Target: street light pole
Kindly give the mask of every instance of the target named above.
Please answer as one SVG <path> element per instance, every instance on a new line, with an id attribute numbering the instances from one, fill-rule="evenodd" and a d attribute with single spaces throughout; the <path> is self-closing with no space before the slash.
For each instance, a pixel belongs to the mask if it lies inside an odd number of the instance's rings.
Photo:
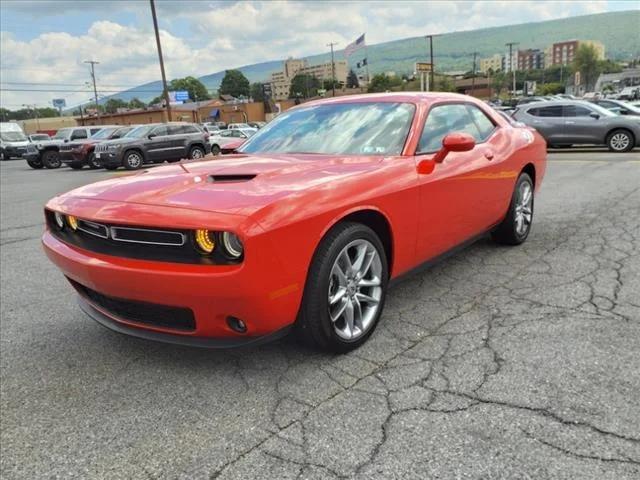
<path id="1" fill-rule="evenodd" d="M 513 97 L 515 95 L 516 87 L 516 78 L 512 52 L 513 46 L 518 45 L 518 43 L 516 42 L 510 42 L 505 44 L 505 45 L 509 47 L 509 64 L 511 69 L 512 75 L 512 92 L 510 97 Z"/>
<path id="2" fill-rule="evenodd" d="M 155 34 L 160 66 L 162 79 L 164 96 L 165 100 L 167 115 L 167 120 L 171 122 L 171 111 L 169 98 L 169 94 L 167 86 L 165 71 L 162 52 L 155 6 L 154 0 L 150 0 L 150 3 Z"/>
<path id="3" fill-rule="evenodd" d="M 96 113 L 98 121 L 100 119 L 100 115 L 98 101 L 98 97 L 96 84 L 95 71 L 95 65 L 101 63 L 93 60 L 88 60 L 83 62 L 91 65 L 91 74 L 93 85 L 95 105 L 96 105 Z"/>
<path id="4" fill-rule="evenodd" d="M 472 77 L 472 82 L 471 95 L 474 96 L 475 91 L 475 87 L 476 67 L 476 62 L 477 52 L 473 52 L 473 58 Z"/>
<path id="5" fill-rule="evenodd" d="M 429 49 L 430 59 L 431 69 L 430 74 L 429 72 L 430 78 L 431 88 L 435 89 L 434 65 L 433 46 L 433 35 L 428 35 L 426 36 L 429 40 Z"/>
<path id="6" fill-rule="evenodd" d="M 336 81 L 335 76 L 335 68 L 334 55 L 334 51 L 333 47 L 338 44 L 334 42 L 330 43 L 326 45 L 331 47 L 331 57 L 332 79 L 332 96 L 335 97 L 335 85 Z"/>

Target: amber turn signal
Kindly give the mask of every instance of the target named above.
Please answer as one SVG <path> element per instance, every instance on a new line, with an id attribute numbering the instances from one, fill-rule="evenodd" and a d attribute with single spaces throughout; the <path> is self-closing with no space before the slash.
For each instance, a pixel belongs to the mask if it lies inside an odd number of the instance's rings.
<path id="1" fill-rule="evenodd" d="M 203 253 L 208 254 L 212 253 L 215 247 L 215 243 L 212 232 L 205 229 L 197 229 L 194 234 L 195 241 L 199 249 Z"/>

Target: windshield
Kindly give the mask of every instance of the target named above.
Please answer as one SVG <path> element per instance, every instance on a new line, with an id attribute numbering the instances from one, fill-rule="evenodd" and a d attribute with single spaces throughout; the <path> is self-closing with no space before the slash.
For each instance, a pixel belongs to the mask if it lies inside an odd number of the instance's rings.
<path id="1" fill-rule="evenodd" d="M 589 106 L 591 109 L 595 111 L 602 116 L 613 117 L 615 117 L 619 115 L 599 105 L 590 103 Z"/>
<path id="2" fill-rule="evenodd" d="M 42 140 L 48 140 L 50 139 L 49 135 L 45 134 L 35 134 L 30 136 L 30 139 L 35 141 Z"/>
<path id="3" fill-rule="evenodd" d="M 123 138 L 140 138 L 146 136 L 151 130 L 155 126 L 151 125 L 143 125 L 138 127 L 134 128 L 126 134 Z"/>
<path id="4" fill-rule="evenodd" d="M 640 108 L 630 103 L 623 101 L 618 101 L 619 105 L 620 103 L 621 108 L 624 108 L 634 113 L 636 113 L 640 114 Z"/>
<path id="5" fill-rule="evenodd" d="M 245 153 L 271 152 L 278 153 L 348 154 L 359 155 L 399 155 L 402 151 L 413 117 L 415 106 L 407 103 L 374 102 L 376 103 L 352 103 L 328 104 L 306 107 L 300 107 L 284 113 L 257 132 L 240 150 Z"/>
<path id="6" fill-rule="evenodd" d="M 54 136 L 53 139 L 63 139 L 67 138 L 69 133 L 72 130 L 69 128 L 64 128 L 59 130 L 58 130 Z"/>
<path id="7" fill-rule="evenodd" d="M 105 139 L 109 138 L 112 133 L 117 129 L 115 128 L 103 128 L 90 137 L 93 139 Z"/>
<path id="8" fill-rule="evenodd" d="M 27 137 L 21 132 L 15 131 L 7 131 L 3 132 L 0 132 L 0 138 L 4 141 L 9 142 L 13 142 L 26 141 Z"/>

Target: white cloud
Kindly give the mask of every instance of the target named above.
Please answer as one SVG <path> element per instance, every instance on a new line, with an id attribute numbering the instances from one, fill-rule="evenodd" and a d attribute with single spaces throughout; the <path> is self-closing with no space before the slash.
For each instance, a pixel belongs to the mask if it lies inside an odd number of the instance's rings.
<path id="1" fill-rule="evenodd" d="M 585 2 L 563 1 L 383 1 L 372 2 L 258 1 L 212 2 L 157 2 L 167 74 L 169 78 L 188 75 L 201 76 L 221 70 L 263 61 L 282 59 L 291 56 L 306 56 L 326 51 L 328 42 L 337 42 L 340 50 L 365 31 L 370 44 L 414 36 L 554 19 L 574 15 L 602 12 L 609 8 L 605 0 Z M 0 8 L 31 16 L 31 21 L 38 22 L 40 17 L 59 18 L 67 12 L 86 15 L 95 19 L 85 33 L 76 35 L 62 32 L 43 33 L 29 40 L 20 40 L 8 31 L 2 31 L 0 54 L 2 82 L 45 82 L 82 84 L 90 79 L 84 60 L 95 58 L 100 61 L 96 71 L 100 85 L 134 85 L 160 79 L 154 35 L 151 28 L 147 1 L 131 2 L 82 2 L 84 10 L 78 8 L 79 2 L 10 2 L 2 0 Z M 88 100 L 90 89 L 79 86 L 81 93 L 67 94 L 48 92 L 0 92 L 0 102 L 14 106 L 25 103 L 48 104 L 53 97 L 66 96 L 69 103 Z M 109 19 L 124 12 L 129 20 L 127 26 Z"/>

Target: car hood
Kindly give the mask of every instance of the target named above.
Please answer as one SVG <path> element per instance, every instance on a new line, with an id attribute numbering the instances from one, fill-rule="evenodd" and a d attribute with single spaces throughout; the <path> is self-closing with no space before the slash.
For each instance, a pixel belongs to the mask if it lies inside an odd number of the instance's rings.
<path id="1" fill-rule="evenodd" d="M 278 155 L 255 155 L 236 154 L 227 156 L 224 160 L 214 160 L 190 162 L 155 168 L 128 176 L 116 178 L 81 187 L 63 195 L 107 201 L 178 207 L 248 216 L 255 211 L 271 204 L 281 198 L 329 183 L 333 185 L 352 177 L 356 177 L 367 171 L 375 169 L 381 161 L 381 157 L 294 154 Z"/>

